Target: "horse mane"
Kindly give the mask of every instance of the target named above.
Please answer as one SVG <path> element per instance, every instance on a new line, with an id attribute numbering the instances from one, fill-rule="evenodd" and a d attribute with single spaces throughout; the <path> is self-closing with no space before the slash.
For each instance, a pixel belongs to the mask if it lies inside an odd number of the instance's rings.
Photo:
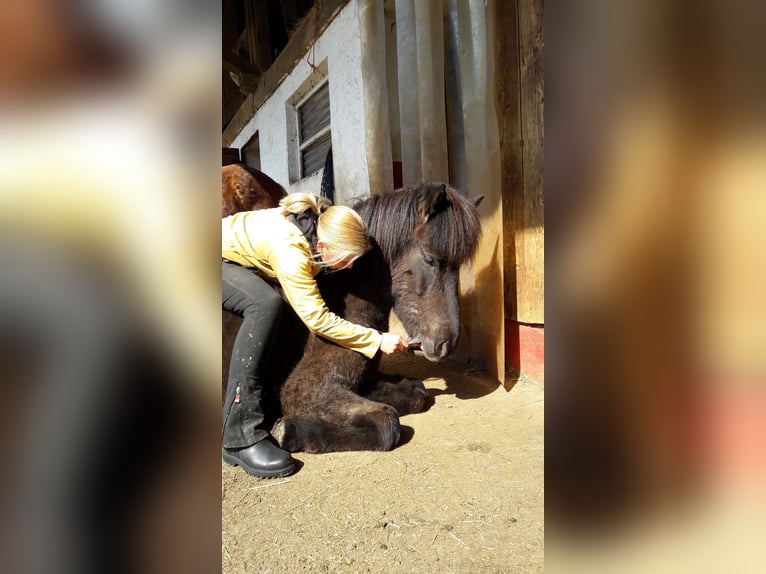
<path id="1" fill-rule="evenodd" d="M 444 264 L 457 268 L 473 256 L 481 234 L 481 226 L 474 203 L 449 186 L 439 183 L 427 182 L 374 196 L 359 203 L 354 208 L 366 223 L 370 235 L 380 247 L 387 261 L 395 261 L 417 234 L 425 234 L 424 238 L 435 256 Z M 438 203 L 424 225 L 420 206 L 427 195 L 442 187 L 446 187 L 444 199 Z"/>

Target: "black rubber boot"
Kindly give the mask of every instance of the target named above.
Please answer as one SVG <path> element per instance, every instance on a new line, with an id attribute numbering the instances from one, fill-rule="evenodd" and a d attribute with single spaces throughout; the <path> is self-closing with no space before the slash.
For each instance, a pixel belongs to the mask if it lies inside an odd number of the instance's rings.
<path id="1" fill-rule="evenodd" d="M 275 478 L 288 476 L 294 472 L 295 464 L 290 454 L 274 445 L 268 437 L 251 446 L 240 449 L 234 449 L 222 448 L 223 461 L 233 466 L 239 466 L 249 475 L 262 478 Z"/>

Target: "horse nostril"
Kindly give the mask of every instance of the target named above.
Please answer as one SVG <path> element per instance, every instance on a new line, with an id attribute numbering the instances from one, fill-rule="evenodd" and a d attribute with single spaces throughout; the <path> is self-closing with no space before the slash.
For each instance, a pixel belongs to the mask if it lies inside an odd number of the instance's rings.
<path id="1" fill-rule="evenodd" d="M 417 350 L 421 350 L 422 348 L 422 343 L 419 337 L 414 337 L 408 341 L 408 350 L 412 351 Z"/>
<path id="2" fill-rule="evenodd" d="M 423 352 L 426 358 L 432 361 L 439 361 L 445 358 L 453 351 L 455 346 L 453 341 L 440 339 L 436 340 L 425 337 L 419 345 Z M 416 347 L 411 343 L 410 348 Z"/>

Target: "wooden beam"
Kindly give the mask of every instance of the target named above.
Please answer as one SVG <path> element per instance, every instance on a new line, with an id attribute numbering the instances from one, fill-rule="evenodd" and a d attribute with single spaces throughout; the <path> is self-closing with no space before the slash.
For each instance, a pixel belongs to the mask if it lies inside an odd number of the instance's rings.
<path id="1" fill-rule="evenodd" d="M 268 3 L 261 0 L 245 0 L 244 4 L 247 44 L 251 62 L 260 73 L 269 68 L 272 62 L 270 38 Z"/>
<path id="2" fill-rule="evenodd" d="M 544 324 L 544 230 L 543 165 L 544 147 L 543 6 L 543 0 L 519 0 L 520 91 L 523 174 L 523 194 L 515 198 L 514 207 L 517 284 L 516 305 L 517 320 L 525 323 Z"/>
<path id="3" fill-rule="evenodd" d="M 323 0 L 312 8 L 296 29 L 284 49 L 266 72 L 259 77 L 257 81 L 250 85 L 241 84 L 240 89 L 252 92 L 247 98 L 227 127 L 223 134 L 224 145 L 229 145 L 250 120 L 258 109 L 282 82 L 304 56 L 316 36 L 320 36 L 342 8 L 347 4 L 350 0 Z"/>
<path id="4" fill-rule="evenodd" d="M 223 55 L 223 69 L 230 72 L 239 73 L 256 73 L 256 66 L 246 59 L 233 52 L 225 52 Z"/>
<path id="5" fill-rule="evenodd" d="M 239 36 L 238 31 L 237 6 L 235 0 L 222 0 L 222 40 L 223 52 L 234 51 L 237 45 Z"/>
<path id="6" fill-rule="evenodd" d="M 504 297 L 505 319 L 516 319 L 516 256 L 515 252 L 513 208 L 514 196 L 520 193 L 523 187 L 523 174 L 521 144 L 521 131 L 519 91 L 518 0 L 513 0 L 505 4 L 495 3 L 496 28 L 495 47 L 495 88 L 501 158 L 501 172 L 503 227 Z"/>
<path id="7" fill-rule="evenodd" d="M 508 3 L 496 3 L 496 99 L 500 137 L 501 161 L 501 178 L 503 190 L 503 237 L 504 291 L 506 319 L 529 324 L 540 324 L 544 323 L 543 119 L 543 73 L 542 0 L 514 0 Z"/>
<path id="8" fill-rule="evenodd" d="M 282 0 L 280 1 L 283 17 L 284 25 L 288 39 L 291 35 L 291 28 L 295 25 L 298 18 L 298 8 L 296 0 Z"/>

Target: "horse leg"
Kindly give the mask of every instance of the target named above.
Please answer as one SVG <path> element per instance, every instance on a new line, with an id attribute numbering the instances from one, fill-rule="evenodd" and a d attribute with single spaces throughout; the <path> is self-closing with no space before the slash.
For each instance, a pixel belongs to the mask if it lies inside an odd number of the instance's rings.
<path id="1" fill-rule="evenodd" d="M 382 378 L 373 382 L 364 394 L 367 399 L 394 407 L 400 416 L 423 412 L 429 409 L 433 403 L 433 399 L 428 393 L 421 380 L 403 378 L 397 381 Z"/>
<path id="2" fill-rule="evenodd" d="M 397 411 L 389 405 L 373 402 L 343 389 L 355 399 L 344 398 L 329 405 L 323 405 L 321 418 L 315 415 L 288 415 L 279 419 L 270 432 L 283 449 L 292 452 L 322 453 L 327 452 L 369 450 L 388 451 L 398 444 L 400 437 L 400 429 Z"/>

